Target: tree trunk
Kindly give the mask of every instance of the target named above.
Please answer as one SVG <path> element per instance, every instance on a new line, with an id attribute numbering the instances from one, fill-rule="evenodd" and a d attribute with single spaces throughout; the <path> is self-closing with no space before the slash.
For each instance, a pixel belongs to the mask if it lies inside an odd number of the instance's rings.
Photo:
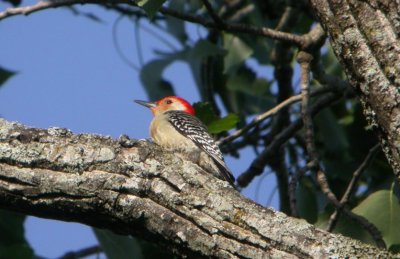
<path id="1" fill-rule="evenodd" d="M 350 82 L 358 93 L 364 109 L 364 113 L 369 123 L 369 127 L 377 131 L 385 154 L 394 171 L 398 182 L 400 183 L 400 67 L 400 44 L 399 40 L 400 30 L 400 1 L 396 0 L 309 0 L 323 27 L 328 32 L 331 44 L 336 55 L 343 66 Z"/>
<path id="2" fill-rule="evenodd" d="M 290 218 L 282 213 L 264 208 L 245 198 L 227 183 L 216 178 L 191 162 L 185 160 L 176 154 L 163 151 L 152 143 L 122 138 L 117 142 L 108 137 L 92 135 L 74 135 L 66 129 L 51 128 L 47 130 L 31 129 L 0 119 L 0 207 L 6 209 L 46 218 L 79 222 L 92 226 L 109 229 L 117 233 L 134 235 L 163 245 L 177 254 L 183 256 L 219 257 L 224 258 L 266 258 L 272 256 L 278 258 L 304 258 L 351 257 L 386 258 L 394 256 L 387 252 L 352 239 L 330 233 L 317 229 L 303 220 Z"/>

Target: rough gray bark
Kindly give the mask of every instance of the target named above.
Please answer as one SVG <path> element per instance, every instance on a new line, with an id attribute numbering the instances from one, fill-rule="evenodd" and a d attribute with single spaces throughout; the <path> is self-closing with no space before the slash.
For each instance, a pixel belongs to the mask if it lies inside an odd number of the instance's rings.
<path id="1" fill-rule="evenodd" d="M 17 211 L 41 217 L 79 222 L 92 226 L 109 229 L 118 233 L 135 235 L 158 243 L 167 247 L 182 256 L 200 256 L 230 258 L 303 258 L 352 257 L 387 258 L 393 256 L 387 252 L 345 237 L 320 230 L 302 220 L 291 218 L 279 212 L 264 208 L 247 199 L 224 182 L 205 172 L 198 166 L 181 158 L 175 154 L 162 151 L 155 145 L 145 141 L 123 140 L 115 141 L 108 137 L 93 135 L 74 135 L 66 129 L 51 128 L 47 130 L 32 129 L 0 119 L 0 208 Z"/>
<path id="2" fill-rule="evenodd" d="M 345 70 L 351 84 L 358 92 L 364 108 L 364 112 L 371 127 L 378 132 L 384 152 L 396 175 L 398 182 L 400 183 L 400 54 L 400 0 L 309 0 L 312 6 L 328 34 L 335 53 Z"/>

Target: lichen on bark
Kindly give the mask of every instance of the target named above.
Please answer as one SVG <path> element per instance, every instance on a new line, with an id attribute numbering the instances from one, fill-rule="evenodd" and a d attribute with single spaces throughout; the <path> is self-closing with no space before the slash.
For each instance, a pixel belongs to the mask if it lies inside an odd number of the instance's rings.
<path id="1" fill-rule="evenodd" d="M 320 230 L 302 220 L 288 217 L 284 214 L 261 206 L 244 197 L 227 183 L 218 179 L 195 164 L 160 148 L 154 144 L 144 140 L 130 140 L 125 136 L 116 141 L 108 137 L 85 134 L 75 135 L 67 130 L 53 128 L 46 130 L 28 128 L 18 124 L 0 120 L 0 207 L 6 209 L 47 218 L 79 222 L 92 226 L 109 229 L 117 233 L 142 237 L 164 246 L 181 256 L 188 257 L 196 256 L 228 258 L 317 258 L 355 256 L 361 255 L 372 257 L 391 257 L 390 253 L 348 238 Z"/>

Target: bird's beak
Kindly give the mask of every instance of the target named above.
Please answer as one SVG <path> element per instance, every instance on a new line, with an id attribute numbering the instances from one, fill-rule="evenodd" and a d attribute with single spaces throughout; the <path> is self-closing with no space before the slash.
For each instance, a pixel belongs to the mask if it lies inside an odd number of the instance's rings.
<path id="1" fill-rule="evenodd" d="M 138 100 L 134 100 L 134 102 L 135 102 L 146 107 L 152 109 L 150 108 L 155 108 L 157 106 L 156 102 L 151 102 Z"/>

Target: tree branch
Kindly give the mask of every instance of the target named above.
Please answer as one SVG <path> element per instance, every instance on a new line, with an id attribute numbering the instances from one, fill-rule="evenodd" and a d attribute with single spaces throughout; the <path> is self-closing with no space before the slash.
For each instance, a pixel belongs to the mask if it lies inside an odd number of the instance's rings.
<path id="1" fill-rule="evenodd" d="M 341 206 L 337 207 L 335 211 L 330 217 L 327 229 L 327 231 L 332 232 L 335 227 L 344 206 L 347 206 L 349 201 L 351 197 L 354 193 L 356 189 L 357 184 L 362 174 L 368 167 L 371 163 L 380 149 L 380 145 L 376 144 L 375 146 L 370 149 L 366 157 L 362 163 L 360 165 L 354 172 L 351 180 L 345 192 L 340 201 Z"/>
<path id="2" fill-rule="evenodd" d="M 242 128 L 237 130 L 228 136 L 221 139 L 217 142 L 219 145 L 223 145 L 228 142 L 230 142 L 238 138 L 270 117 L 277 114 L 280 111 L 297 102 L 301 101 L 301 94 L 297 94 L 299 95 L 294 95 L 286 99 L 270 109 L 261 114 L 256 116 L 251 122 Z M 328 87 L 319 88 L 311 92 L 309 96 L 316 96 L 321 95 L 327 93 L 331 91 L 337 91 L 337 86 L 326 86 Z"/>
<path id="3" fill-rule="evenodd" d="M 240 187 L 246 187 L 256 176 L 261 175 L 271 156 L 288 140 L 293 137 L 296 132 L 301 129 L 303 125 L 303 121 L 301 119 L 297 119 L 297 120 L 293 122 L 284 130 L 274 137 L 272 141 L 261 153 L 251 164 L 249 168 L 238 177 L 237 182 Z M 310 115 L 314 116 L 324 108 L 341 99 L 344 94 L 346 94 L 344 89 L 335 89 L 338 91 L 334 91 L 323 96 L 310 107 Z"/>
<path id="4" fill-rule="evenodd" d="M 309 96 L 310 70 L 310 64 L 313 58 L 310 54 L 304 51 L 300 51 L 297 58 L 301 69 L 301 81 L 302 103 L 302 115 L 305 131 L 306 148 L 310 161 L 314 164 L 314 168 L 310 168 L 317 172 L 316 177 L 322 191 L 330 202 L 335 206 L 338 211 L 340 206 L 341 209 L 349 218 L 358 223 L 371 234 L 378 247 L 387 248 L 379 230 L 365 218 L 354 213 L 344 206 L 339 202 L 329 186 L 325 171 L 322 168 L 320 164 L 318 154 L 315 145 L 312 118 L 308 110 Z"/>
<path id="5" fill-rule="evenodd" d="M 17 15 L 28 15 L 35 12 L 52 8 L 55 8 L 63 6 L 68 6 L 76 4 L 104 4 L 104 2 L 100 0 L 60 0 L 56 1 L 39 1 L 34 5 L 18 7 L 11 7 L 0 13 L 0 20 Z M 111 0 L 107 3 L 112 4 L 123 3 L 128 4 L 133 2 L 127 0 Z"/>
<path id="6" fill-rule="evenodd" d="M 77 251 L 71 251 L 66 253 L 60 257 L 58 258 L 61 259 L 78 259 L 90 256 L 91 255 L 98 254 L 104 251 L 102 249 L 99 245 L 92 245 L 94 246 L 87 247 Z"/>
<path id="7" fill-rule="evenodd" d="M 248 24 L 228 23 L 219 24 L 204 18 L 203 17 L 181 12 L 165 7 L 161 7 L 159 10 L 160 13 L 174 17 L 179 19 L 198 24 L 203 25 L 204 27 L 222 30 L 230 32 L 241 33 L 246 33 L 270 38 L 279 40 L 300 46 L 306 46 L 309 42 L 309 37 L 279 31 L 265 27 L 256 27 Z M 35 12 L 51 8 L 55 8 L 63 6 L 68 6 L 76 4 L 104 4 L 104 2 L 100 0 L 58 0 L 56 1 L 40 1 L 34 5 L 14 8 L 9 8 L 2 12 L 0 12 L 0 20 L 17 15 L 28 15 Z M 109 4 L 126 4 L 137 7 L 135 2 L 127 0 L 111 0 L 106 3 Z"/>
<path id="8" fill-rule="evenodd" d="M 378 4 L 371 4 L 375 1 L 311 0 L 310 4 L 319 19 L 327 32 L 333 49 L 338 59 L 345 69 L 349 81 L 353 87 L 358 92 L 364 112 L 370 127 L 376 131 L 380 138 L 382 149 L 393 169 L 398 182 L 400 183 L 400 151 L 399 147 L 400 131 L 400 110 L 398 102 L 400 95 L 399 89 L 400 81 L 400 42 L 398 37 L 400 30 L 398 23 L 400 16 L 398 5 L 393 1 L 382 1 Z"/>
<path id="9" fill-rule="evenodd" d="M 203 4 L 206 8 L 208 12 L 214 21 L 217 25 L 223 28 L 225 25 L 224 21 L 220 18 L 216 12 L 214 11 L 212 6 L 208 0 L 202 0 Z"/>
<path id="10" fill-rule="evenodd" d="M 155 145 L 145 141 L 138 141 L 121 138 L 118 143 L 110 138 L 93 135 L 74 135 L 66 129 L 51 128 L 47 130 L 25 128 L 21 125 L 0 120 L 0 208 L 11 210 L 46 218 L 79 222 L 92 226 L 109 229 L 117 233 L 135 235 L 158 243 L 183 256 L 258 258 L 274 257 L 287 258 L 316 258 L 356 256 L 362 253 L 365 257 L 378 258 L 391 258 L 391 253 L 342 236 L 329 233 L 315 228 L 304 221 L 290 218 L 281 213 L 259 206 L 245 198 L 223 181 L 216 178 L 191 162 L 182 159 L 181 155 L 164 151 Z"/>

